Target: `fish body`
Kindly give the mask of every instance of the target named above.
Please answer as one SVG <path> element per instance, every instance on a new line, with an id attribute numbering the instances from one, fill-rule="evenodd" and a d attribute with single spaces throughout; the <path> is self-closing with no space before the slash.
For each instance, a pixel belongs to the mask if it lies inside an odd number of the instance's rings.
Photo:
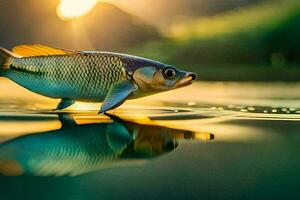
<path id="1" fill-rule="evenodd" d="M 0 144 L 0 174 L 7 175 L 15 175 L 28 174 L 40 176 L 75 176 L 106 168 L 144 162 L 147 159 L 155 157 L 171 151 L 178 147 L 178 143 L 171 134 L 169 129 L 149 126 L 145 127 L 133 124 L 128 124 L 122 121 L 103 122 L 99 123 L 77 125 L 71 116 L 60 116 L 59 118 L 62 124 L 62 129 L 22 136 Z"/>
<path id="2" fill-rule="evenodd" d="M 70 127 L 64 129 L 26 136 L 18 138 L 0 145 L 0 173 L 11 175 L 18 175 L 23 173 L 43 176 L 56 175 L 54 176 L 68 175 L 73 176 L 109 167 L 118 162 L 122 153 L 133 141 L 133 137 L 121 124 L 115 123 L 111 124 L 107 123 L 94 124 Z M 12 169 L 6 169 L 10 164 Z"/>
<path id="3" fill-rule="evenodd" d="M 9 69 L 5 76 L 26 88 L 42 95 L 54 98 L 67 98 L 81 101 L 102 102 L 105 98 L 110 88 L 113 84 L 126 79 L 126 73 L 122 62 L 119 56 L 107 53 L 81 53 L 83 54 L 66 55 L 46 56 L 22 58 L 13 58 Z"/>
<path id="4" fill-rule="evenodd" d="M 137 98 L 148 95 L 181 87 L 190 84 L 197 76 L 193 73 L 181 71 L 171 66 L 166 65 L 162 63 L 134 56 L 122 54 L 95 51 L 95 52 L 65 50 L 38 45 L 22 45 L 14 48 L 11 52 L 5 49 L 1 48 L 0 53 L 0 67 L 2 66 L 0 74 L 8 78 L 31 91 L 48 97 L 62 99 L 57 109 L 63 109 L 71 105 L 76 101 L 93 102 L 104 102 L 100 112 L 104 112 L 119 106 L 127 99 L 132 98 Z"/>

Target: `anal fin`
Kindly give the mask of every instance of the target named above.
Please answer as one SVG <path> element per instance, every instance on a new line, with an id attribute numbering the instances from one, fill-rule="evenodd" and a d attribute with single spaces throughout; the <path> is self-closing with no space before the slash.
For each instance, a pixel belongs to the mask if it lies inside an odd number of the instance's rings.
<path id="1" fill-rule="evenodd" d="M 59 121 L 60 121 L 62 125 L 61 129 L 64 129 L 72 127 L 77 126 L 77 124 L 72 115 L 68 114 L 60 114 L 58 115 Z"/>
<path id="2" fill-rule="evenodd" d="M 75 103 L 75 100 L 70 99 L 66 98 L 62 98 L 58 105 L 57 106 L 55 110 L 62 110 L 69 107 Z"/>

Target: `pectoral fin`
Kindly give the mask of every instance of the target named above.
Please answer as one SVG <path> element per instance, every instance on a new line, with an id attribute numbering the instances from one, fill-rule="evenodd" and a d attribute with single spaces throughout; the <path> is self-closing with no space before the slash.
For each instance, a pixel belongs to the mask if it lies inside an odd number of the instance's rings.
<path id="1" fill-rule="evenodd" d="M 134 84 L 128 80 L 124 81 L 122 81 L 113 85 L 110 89 L 105 99 L 99 112 L 99 114 L 115 108 L 122 104 L 128 97 L 131 94 L 138 89 L 137 85 Z"/>
<path id="2" fill-rule="evenodd" d="M 124 150 L 129 144 L 133 142 L 133 135 L 131 135 L 127 128 L 122 124 L 116 121 L 113 122 L 115 123 L 112 123 L 107 126 L 107 135 L 106 133 L 107 142 L 112 150 L 115 151 L 115 152 Z"/>

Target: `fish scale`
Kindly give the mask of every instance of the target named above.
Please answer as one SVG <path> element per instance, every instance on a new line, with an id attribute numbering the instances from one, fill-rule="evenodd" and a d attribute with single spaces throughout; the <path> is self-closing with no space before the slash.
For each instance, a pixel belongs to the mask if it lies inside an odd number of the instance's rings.
<path id="1" fill-rule="evenodd" d="M 119 56 L 106 53 L 91 54 L 87 53 L 82 54 L 54 56 L 46 56 L 22 58 L 13 58 L 10 68 L 19 73 L 11 73 L 10 78 L 17 82 L 21 82 L 20 78 L 23 75 L 27 76 L 30 81 L 26 83 L 30 88 L 31 84 L 36 85 L 42 88 L 47 87 L 47 91 L 51 91 L 53 98 L 59 98 L 63 97 L 73 99 L 95 101 L 103 101 L 110 87 L 115 83 L 121 80 L 125 80 L 126 78 L 125 70 L 122 61 Z M 43 90 L 39 92 L 43 95 Z"/>

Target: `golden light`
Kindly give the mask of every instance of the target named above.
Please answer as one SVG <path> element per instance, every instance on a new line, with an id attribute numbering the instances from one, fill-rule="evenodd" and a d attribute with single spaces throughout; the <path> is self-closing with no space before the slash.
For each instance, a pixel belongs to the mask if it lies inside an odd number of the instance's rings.
<path id="1" fill-rule="evenodd" d="M 92 110 L 97 111 L 101 106 L 98 104 L 92 103 L 94 104 L 90 103 L 77 102 L 71 107 L 69 108 L 72 110 L 83 111 Z"/>
<path id="2" fill-rule="evenodd" d="M 78 18 L 85 15 L 91 11 L 94 7 L 97 4 L 98 0 L 61 0 L 59 5 L 57 9 L 57 13 L 60 18 L 64 20 L 68 20 L 76 18 Z"/>

